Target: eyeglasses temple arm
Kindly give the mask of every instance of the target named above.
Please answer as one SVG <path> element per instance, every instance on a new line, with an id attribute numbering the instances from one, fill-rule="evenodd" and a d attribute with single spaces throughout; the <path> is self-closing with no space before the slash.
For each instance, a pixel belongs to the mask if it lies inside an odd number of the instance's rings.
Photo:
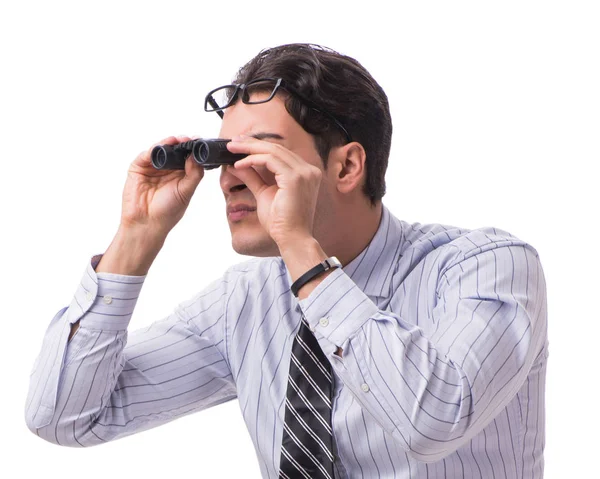
<path id="1" fill-rule="evenodd" d="M 314 102 L 289 85 L 281 79 L 279 79 L 278 86 L 281 84 L 281 86 L 297 96 L 301 99 L 310 107 L 314 110 L 326 116 L 331 120 L 342 130 L 345 135 L 348 142 L 351 142 L 352 140 L 350 135 L 344 126 L 329 112 L 318 107 L 318 105 Z"/>
<path id="2" fill-rule="evenodd" d="M 214 108 L 216 112 L 220 117 L 222 120 L 224 116 L 224 115 L 223 111 L 222 111 L 217 103 L 212 96 L 213 95 L 209 95 L 207 99 L 208 103 Z"/>

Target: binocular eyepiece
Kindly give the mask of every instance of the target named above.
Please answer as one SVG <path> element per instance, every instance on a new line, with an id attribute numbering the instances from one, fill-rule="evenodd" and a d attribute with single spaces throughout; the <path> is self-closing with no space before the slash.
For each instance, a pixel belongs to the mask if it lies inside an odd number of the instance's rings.
<path id="1" fill-rule="evenodd" d="M 175 145 L 158 145 L 153 148 L 151 152 L 151 157 L 152 165 L 157 169 L 185 169 L 185 162 L 188 156 L 192 154 L 195 161 L 205 169 L 213 169 L 223 165 L 233 165 L 236 161 L 246 157 L 246 154 L 236 154 L 232 153 L 227 149 L 226 144 L 232 140 L 228 139 L 196 139 Z"/>

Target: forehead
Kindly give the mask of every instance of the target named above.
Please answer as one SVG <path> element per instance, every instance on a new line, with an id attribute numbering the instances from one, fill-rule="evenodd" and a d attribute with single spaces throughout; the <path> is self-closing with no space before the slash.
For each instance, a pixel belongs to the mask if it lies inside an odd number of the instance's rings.
<path id="1" fill-rule="evenodd" d="M 294 143 L 307 141 L 312 141 L 312 137 L 302 128 L 286 110 L 283 97 L 278 94 L 269 102 L 258 104 L 245 104 L 239 100 L 232 106 L 224 110 L 224 115 L 219 136 L 221 138 L 231 138 L 238 135 L 250 135 L 256 133 L 273 133 L 281 135 L 288 147 L 292 147 Z M 262 93 L 257 93 L 252 96 L 253 100 L 269 96 Z"/>

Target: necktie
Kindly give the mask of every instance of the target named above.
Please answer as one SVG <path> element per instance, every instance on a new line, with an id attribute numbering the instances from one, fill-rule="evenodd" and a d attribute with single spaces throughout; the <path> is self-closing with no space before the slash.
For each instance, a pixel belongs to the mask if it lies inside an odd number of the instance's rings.
<path id="1" fill-rule="evenodd" d="M 332 430 L 331 423 L 333 379 L 331 367 L 303 315 L 300 327 L 293 344 L 286 397 L 286 405 L 281 453 L 279 477 L 286 479 L 304 478 L 309 479 L 334 479 L 333 466 Z"/>

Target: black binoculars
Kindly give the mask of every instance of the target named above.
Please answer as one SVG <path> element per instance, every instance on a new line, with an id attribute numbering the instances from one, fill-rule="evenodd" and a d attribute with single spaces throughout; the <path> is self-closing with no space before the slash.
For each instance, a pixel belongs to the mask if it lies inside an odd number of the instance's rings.
<path id="1" fill-rule="evenodd" d="M 185 162 L 188 156 L 192 154 L 195 161 L 205 169 L 213 169 L 223 165 L 233 165 L 235 162 L 248 156 L 247 154 L 236 154 L 232 153 L 227 149 L 226 144 L 232 140 L 228 139 L 195 139 L 175 145 L 158 145 L 153 148 L 151 152 L 151 157 L 152 165 L 157 169 L 185 169 Z"/>

